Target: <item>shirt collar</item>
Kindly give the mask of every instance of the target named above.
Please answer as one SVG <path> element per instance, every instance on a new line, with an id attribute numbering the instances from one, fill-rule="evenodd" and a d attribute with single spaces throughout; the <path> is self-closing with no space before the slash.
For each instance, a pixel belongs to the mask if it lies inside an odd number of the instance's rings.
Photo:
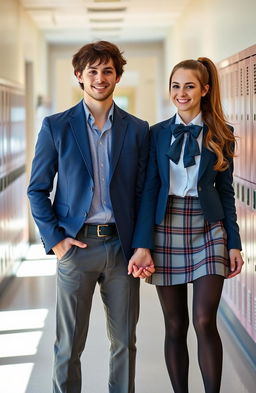
<path id="1" fill-rule="evenodd" d="M 202 127 L 203 125 L 202 112 L 199 112 L 199 113 L 195 118 L 190 121 L 188 125 L 192 125 L 191 124 L 200 126 Z M 181 124 L 179 123 L 186 125 L 181 118 L 177 112 L 175 120 L 175 124 Z"/>
<path id="2" fill-rule="evenodd" d="M 94 125 L 95 121 L 95 120 L 89 108 L 86 104 L 84 100 L 83 99 L 83 104 L 85 112 L 86 117 L 86 121 L 92 126 Z M 114 102 L 113 102 L 108 113 L 108 116 L 106 122 L 109 121 L 112 126 L 113 118 L 114 106 Z"/>

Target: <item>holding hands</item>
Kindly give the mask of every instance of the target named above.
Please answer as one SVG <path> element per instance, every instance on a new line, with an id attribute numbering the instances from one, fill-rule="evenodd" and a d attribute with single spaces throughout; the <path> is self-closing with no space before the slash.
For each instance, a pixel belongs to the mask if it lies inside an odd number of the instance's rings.
<path id="1" fill-rule="evenodd" d="M 145 278 L 149 277 L 155 272 L 154 263 L 151 256 L 150 250 L 145 248 L 139 248 L 137 249 L 136 249 L 132 257 L 129 262 L 128 267 L 128 275 L 132 274 L 135 278 Z"/>

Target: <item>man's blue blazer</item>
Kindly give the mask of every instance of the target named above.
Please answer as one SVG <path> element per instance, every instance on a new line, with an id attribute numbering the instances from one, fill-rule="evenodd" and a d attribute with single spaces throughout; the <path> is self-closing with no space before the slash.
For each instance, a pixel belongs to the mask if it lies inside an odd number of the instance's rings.
<path id="1" fill-rule="evenodd" d="M 175 116 L 172 118 L 157 124 L 151 127 L 151 132 L 150 155 L 146 180 L 137 221 L 133 242 L 132 244 L 135 249 L 139 247 L 154 249 L 154 225 L 161 223 L 164 218 L 166 209 L 169 190 L 169 185 L 171 180 L 169 174 L 169 158 L 167 155 L 172 137 L 170 124 L 175 123 Z M 227 243 L 228 249 L 234 248 L 241 249 L 241 242 L 239 232 L 239 228 L 236 221 L 236 212 L 233 185 L 233 160 L 230 160 L 230 166 L 224 171 L 215 171 L 213 168 L 216 161 L 216 155 L 203 145 L 202 147 L 197 186 L 199 200 L 206 220 L 214 222 L 222 219 L 227 233 Z M 205 136 L 208 127 L 204 126 L 203 131 Z"/>
<path id="2" fill-rule="evenodd" d="M 32 166 L 31 180 L 28 189 L 28 196 L 30 200 L 32 214 L 39 229 L 41 237 L 47 253 L 52 253 L 52 247 L 66 237 L 75 237 L 84 223 L 91 205 L 93 194 L 94 184 L 92 162 L 84 109 L 82 100 L 79 104 L 64 112 L 47 117 L 44 120 L 39 134 Z M 148 142 L 149 130 L 148 123 L 137 118 L 120 109 L 115 104 L 112 128 L 112 149 L 110 167 L 110 180 L 109 184 L 111 201 L 118 232 L 124 254 L 127 259 L 132 255 L 131 243 L 137 211 L 143 188 L 145 172 L 148 155 Z M 56 174 L 56 190 L 53 202 L 49 198 L 50 192 L 52 191 Z"/>

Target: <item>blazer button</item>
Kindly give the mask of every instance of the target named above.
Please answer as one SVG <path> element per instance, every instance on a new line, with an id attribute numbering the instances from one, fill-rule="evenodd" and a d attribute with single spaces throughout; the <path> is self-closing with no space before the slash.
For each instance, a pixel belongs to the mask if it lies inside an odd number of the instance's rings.
<path id="1" fill-rule="evenodd" d="M 198 190 L 199 192 L 202 191 L 202 187 L 200 186 L 198 186 Z"/>

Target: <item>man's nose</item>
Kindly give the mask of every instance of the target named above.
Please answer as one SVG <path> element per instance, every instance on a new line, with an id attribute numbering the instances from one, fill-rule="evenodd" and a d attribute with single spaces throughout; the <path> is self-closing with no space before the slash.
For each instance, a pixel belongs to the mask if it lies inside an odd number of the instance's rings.
<path id="1" fill-rule="evenodd" d="M 98 72 L 97 77 L 97 81 L 98 83 L 102 83 L 105 79 L 104 73 L 102 72 Z"/>

